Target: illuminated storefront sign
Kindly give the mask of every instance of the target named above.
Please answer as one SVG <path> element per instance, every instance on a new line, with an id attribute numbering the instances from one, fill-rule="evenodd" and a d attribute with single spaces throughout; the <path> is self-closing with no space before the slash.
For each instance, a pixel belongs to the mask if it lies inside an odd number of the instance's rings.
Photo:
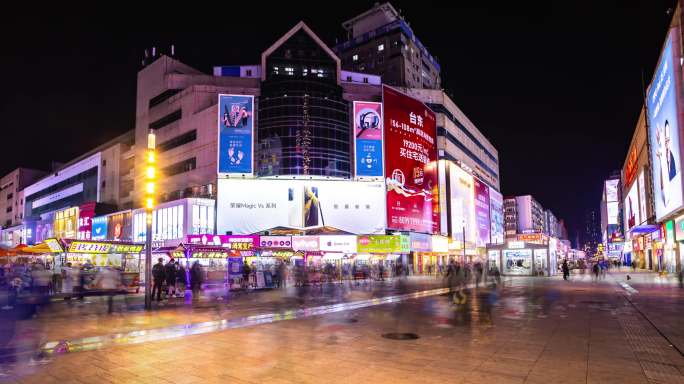
<path id="1" fill-rule="evenodd" d="M 637 165 L 638 160 L 636 147 L 633 147 L 629 153 L 629 154 L 625 170 L 625 185 L 630 185 L 634 179 L 636 175 Z"/>
<path id="2" fill-rule="evenodd" d="M 448 253 L 449 249 L 449 241 L 448 237 L 444 236 L 437 235 L 433 235 L 432 238 L 432 252 L 443 253 Z"/>
<path id="3" fill-rule="evenodd" d="M 64 251 L 61 245 L 57 239 L 51 238 L 47 238 L 49 239 L 45 239 L 44 243 L 47 245 L 51 252 L 56 253 L 60 253 Z"/>
<path id="4" fill-rule="evenodd" d="M 531 234 L 519 234 L 517 235 L 517 239 L 518 241 L 535 243 L 540 244 L 544 244 L 548 242 L 548 236 L 545 235 L 541 233 L 535 233 Z"/>
<path id="5" fill-rule="evenodd" d="M 90 240 L 92 232 L 92 222 L 95 212 L 96 203 L 93 202 L 84 204 L 79 207 L 78 228 L 77 238 L 83 240 Z"/>
<path id="6" fill-rule="evenodd" d="M 73 253 L 109 254 L 126 253 L 140 253 L 143 249 L 143 244 L 116 244 L 99 242 L 79 241 L 72 241 L 69 246 L 68 252 Z"/>
<path id="7" fill-rule="evenodd" d="M 435 114 L 421 102 L 383 85 L 383 94 L 385 139 L 385 173 L 387 192 L 387 228 L 433 234 L 440 234 L 440 223 L 438 193 L 436 130 Z"/>
<path id="8" fill-rule="evenodd" d="M 513 249 L 521 249 L 525 248 L 525 242 L 521 241 L 509 241 L 507 244 L 508 248 Z"/>
<path id="9" fill-rule="evenodd" d="M 357 236 L 351 235 L 326 235 L 319 237 L 319 243 L 320 251 L 331 252 L 336 252 L 352 254 L 357 252 Z"/>
<path id="10" fill-rule="evenodd" d="M 319 251 L 320 249 L 319 236 L 293 236 L 292 238 L 293 250 L 298 251 Z"/>
<path id="11" fill-rule="evenodd" d="M 450 177 L 450 181 L 451 225 L 452 240 L 464 241 L 464 230 L 466 244 L 475 244 L 477 231 L 476 224 L 474 178 L 464 170 L 454 164 L 450 164 L 449 171 Z"/>
<path id="12" fill-rule="evenodd" d="M 410 233 L 409 238 L 411 251 L 420 252 L 432 252 L 432 236 L 430 235 L 414 233 Z"/>
<path id="13" fill-rule="evenodd" d="M 398 235 L 371 235 L 367 236 L 358 236 L 358 253 L 408 253 L 406 247 L 403 243 L 402 236 Z M 407 236 L 408 244 L 410 248 L 410 241 Z"/>
<path id="14" fill-rule="evenodd" d="M 383 127 L 382 103 L 353 101 L 354 120 L 356 171 L 356 177 L 379 177 L 383 176 L 383 145 L 382 147 Z"/>
<path id="15" fill-rule="evenodd" d="M 100 216 L 92 219 L 91 240 L 107 240 L 107 231 L 108 217 L 104 216 Z"/>
<path id="16" fill-rule="evenodd" d="M 490 206 L 489 187 L 478 179 L 474 178 L 473 180 L 474 188 L 474 193 L 475 217 L 477 229 L 476 244 L 477 247 L 484 247 L 490 243 L 490 232 L 491 228 L 490 217 Z"/>
<path id="17" fill-rule="evenodd" d="M 259 244 L 259 235 L 224 235 L 202 234 L 197 235 L 186 235 L 187 242 L 191 244 L 196 244 L 220 246 L 234 250 L 245 251 L 249 251 Z"/>
<path id="18" fill-rule="evenodd" d="M 291 236 L 260 236 L 260 247 L 265 248 L 275 248 L 292 249 L 292 243 Z"/>
<path id="19" fill-rule="evenodd" d="M 503 195 L 495 190 L 491 188 L 489 192 L 490 200 L 491 233 L 491 243 L 496 244 L 500 244 L 504 243 L 505 234 L 503 208 Z"/>
<path id="20" fill-rule="evenodd" d="M 56 212 L 53 226 L 54 230 L 54 237 L 64 239 L 74 239 L 77 237 L 78 225 L 78 207 L 74 207 L 61 210 Z"/>

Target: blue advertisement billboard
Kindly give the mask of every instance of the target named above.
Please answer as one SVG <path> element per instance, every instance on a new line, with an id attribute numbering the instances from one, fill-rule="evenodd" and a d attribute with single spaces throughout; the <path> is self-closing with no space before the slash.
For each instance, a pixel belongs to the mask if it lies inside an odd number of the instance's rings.
<path id="1" fill-rule="evenodd" d="M 253 174 L 253 143 L 254 121 L 254 96 L 248 95 L 232 95 L 220 94 L 218 104 L 218 174 Z"/>
<path id="2" fill-rule="evenodd" d="M 682 183 L 677 101 L 677 74 L 673 52 L 672 36 L 669 35 L 666 42 L 652 82 L 648 90 L 647 108 L 649 124 L 649 137 L 651 152 L 651 162 L 653 169 L 653 181 L 656 218 L 659 222 L 666 216 L 682 206 Z"/>
<path id="3" fill-rule="evenodd" d="M 383 177 L 383 126 L 382 103 L 374 102 L 367 102 L 355 101 L 353 104 L 354 117 L 355 149 L 356 177 Z"/>
<path id="4" fill-rule="evenodd" d="M 108 225 L 106 216 L 99 216 L 101 217 L 96 217 L 92 219 L 92 229 L 91 240 L 107 240 L 107 229 Z"/>

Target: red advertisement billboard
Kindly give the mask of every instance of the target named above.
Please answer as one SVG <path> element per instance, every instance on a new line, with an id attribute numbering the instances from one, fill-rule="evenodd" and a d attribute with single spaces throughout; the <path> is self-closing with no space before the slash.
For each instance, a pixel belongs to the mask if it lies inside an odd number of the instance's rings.
<path id="1" fill-rule="evenodd" d="M 437 234 L 440 230 L 439 216 L 436 133 L 435 114 L 424 104 L 389 87 L 383 86 L 383 102 L 385 134 L 385 174 L 387 186 L 387 227 L 391 229 Z"/>

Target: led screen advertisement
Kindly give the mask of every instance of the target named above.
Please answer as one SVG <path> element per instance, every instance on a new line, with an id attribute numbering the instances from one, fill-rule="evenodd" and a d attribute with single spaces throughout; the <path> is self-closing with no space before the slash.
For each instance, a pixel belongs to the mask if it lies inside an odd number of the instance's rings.
<path id="1" fill-rule="evenodd" d="M 505 236 L 503 208 L 503 195 L 495 190 L 493 189 L 489 189 L 490 205 L 491 231 L 491 243 L 496 244 L 503 244 Z"/>
<path id="2" fill-rule="evenodd" d="M 465 239 L 466 243 L 474 244 L 477 232 L 476 228 L 475 205 L 474 196 L 475 198 L 474 178 L 455 164 L 451 164 L 450 169 L 450 189 L 451 227 L 452 239 L 463 242 L 465 230 Z"/>
<path id="3" fill-rule="evenodd" d="M 254 117 L 254 96 L 248 95 L 232 95 L 220 94 L 218 104 L 218 174 L 251 174 L 253 170 L 253 147 Z"/>
<path id="4" fill-rule="evenodd" d="M 301 229 L 310 229 L 324 227 L 330 227 L 356 234 L 385 233 L 385 190 L 381 182 L 326 181 L 322 180 L 257 180 L 219 179 L 217 197 L 217 233 L 250 234 L 278 227 Z"/>
<path id="5" fill-rule="evenodd" d="M 440 232 L 438 195 L 439 197 L 435 114 L 424 104 L 389 87 L 383 86 L 384 123 L 385 172 L 387 191 L 387 226 L 391 229 L 436 234 Z"/>
<path id="6" fill-rule="evenodd" d="M 475 178 L 473 180 L 474 190 L 475 216 L 477 229 L 476 244 L 477 247 L 485 247 L 490 241 L 490 236 L 491 222 L 490 224 L 489 190 L 488 186 L 479 180 Z"/>
<path id="7" fill-rule="evenodd" d="M 655 212 L 657 221 L 661 221 L 667 215 L 682 206 L 682 185 L 677 100 L 676 72 L 674 64 L 672 37 L 668 36 L 662 54 L 647 95 L 647 102 L 649 125 L 649 135 L 651 162 L 653 169 L 653 183 Z"/>
<path id="8" fill-rule="evenodd" d="M 617 202 L 607 202 L 607 220 L 608 220 L 607 224 L 611 225 L 612 224 L 618 224 L 619 207 L 619 203 Z"/>
<path id="9" fill-rule="evenodd" d="M 353 108 L 355 140 L 356 177 L 383 177 L 383 149 L 382 145 L 383 131 L 382 103 L 372 102 L 354 101 Z"/>
<path id="10" fill-rule="evenodd" d="M 641 224 L 637 184 L 635 182 L 630 188 L 625 199 L 624 207 L 625 223 L 625 228 L 627 231 L 637 225 Z"/>

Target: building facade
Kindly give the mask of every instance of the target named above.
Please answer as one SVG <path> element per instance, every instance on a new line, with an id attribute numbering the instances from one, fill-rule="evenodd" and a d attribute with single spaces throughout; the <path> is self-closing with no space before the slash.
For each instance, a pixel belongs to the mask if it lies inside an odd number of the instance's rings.
<path id="1" fill-rule="evenodd" d="M 335 46 L 334 50 L 339 55 L 343 67 L 352 71 L 373 74 L 381 76 L 385 84 L 402 87 L 415 88 L 426 88 L 439 90 L 441 87 L 440 66 L 436 59 L 430 54 L 414 33 L 410 26 L 390 3 L 377 4 L 369 10 L 346 21 L 342 24 L 347 33 L 347 41 Z"/>
<path id="2" fill-rule="evenodd" d="M 0 227 L 5 228 L 21 225 L 24 216 L 23 207 L 23 189 L 37 180 L 45 176 L 46 172 L 39 170 L 24 168 L 17 168 L 0 179 Z"/>

